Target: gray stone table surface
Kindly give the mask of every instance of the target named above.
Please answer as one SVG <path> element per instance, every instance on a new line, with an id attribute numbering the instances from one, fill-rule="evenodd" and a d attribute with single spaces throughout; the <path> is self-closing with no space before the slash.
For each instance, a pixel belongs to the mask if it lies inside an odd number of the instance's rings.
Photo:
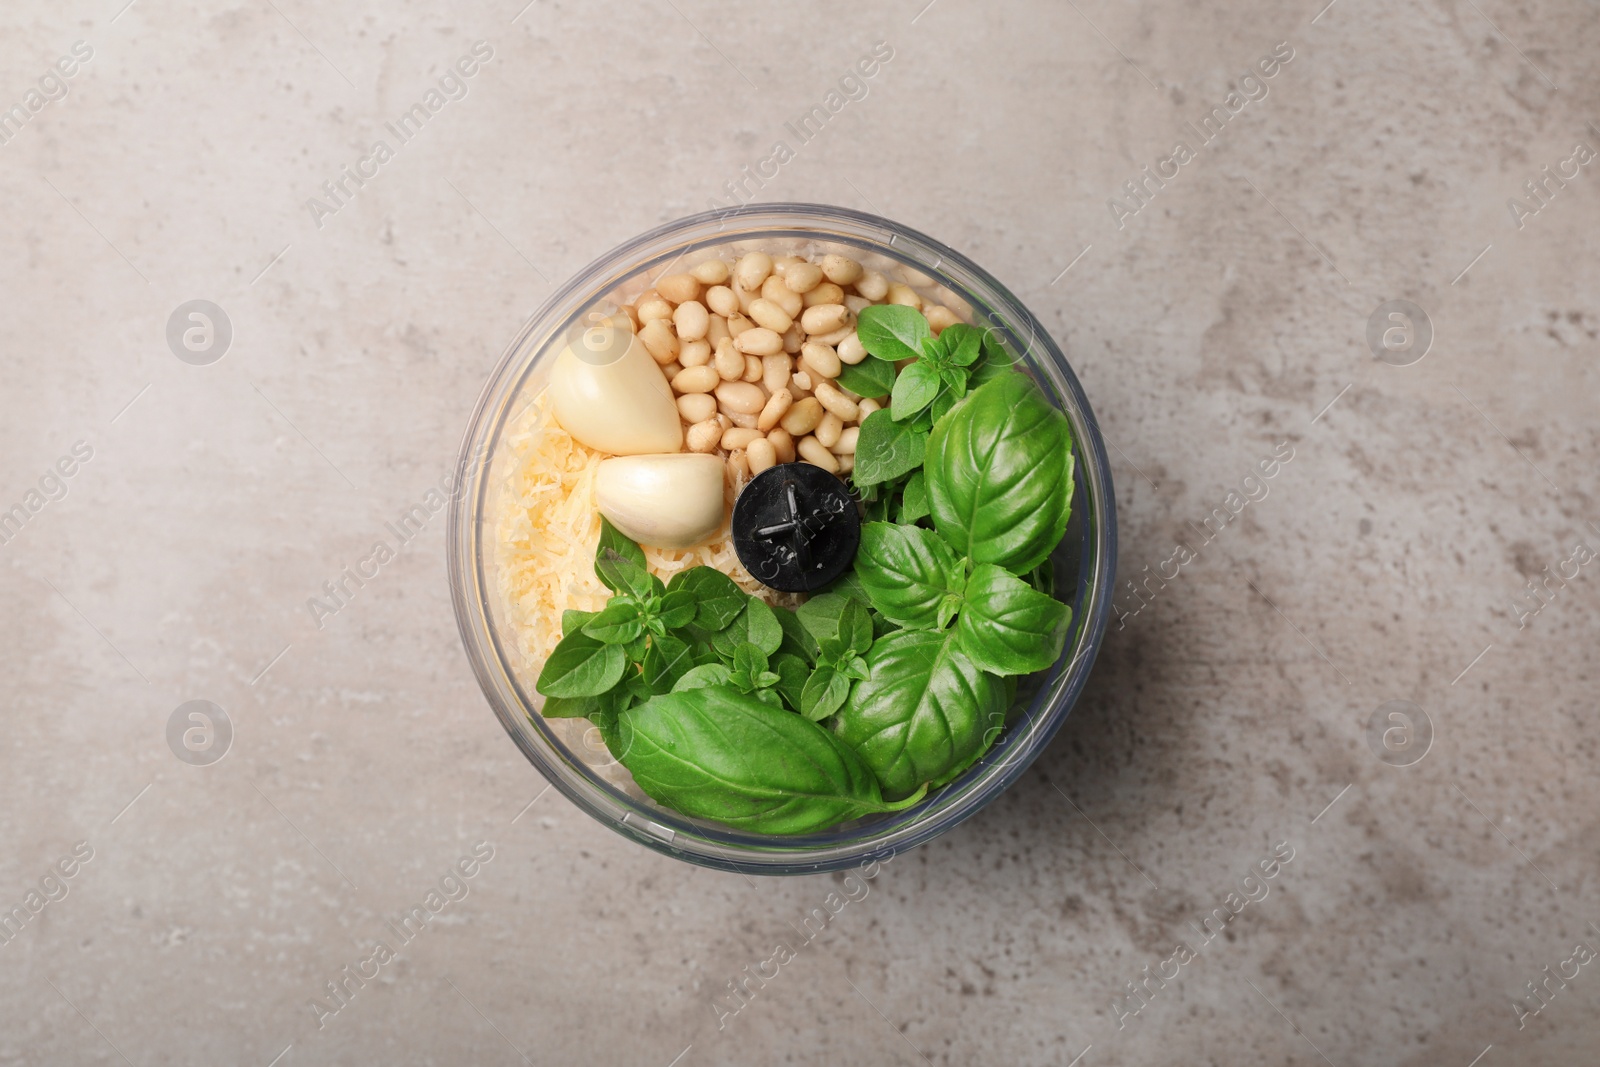
<path id="1" fill-rule="evenodd" d="M 0 1064 L 1102 1064 L 1566 1065 L 1593 1062 L 1600 1033 L 1600 727 L 1596 726 L 1600 276 L 1600 18 L 1585 0 L 1115 2 L 715 4 L 708 1 L 28 0 L 0 12 L 0 499 L 4 738 L 0 766 L 0 909 L 13 918 L 0 941 Z M 468 668 L 451 614 L 439 517 L 320 629 L 305 605 L 445 475 L 486 374 L 527 316 L 574 270 L 631 234 L 736 197 L 833 203 L 887 215 L 965 251 L 1020 295 L 1069 352 L 1111 444 L 1122 545 L 1118 610 L 1087 691 L 1056 740 L 1010 791 L 954 832 L 894 860 L 736 1013 L 727 991 L 842 884 L 839 876 L 756 880 L 694 868 L 614 835 L 544 786 L 492 716 Z M 477 848 L 468 891 L 341 1005 L 325 989 Z M 186 766 L 167 744 L 168 719 L 190 699 L 223 707 L 235 736 L 220 763 Z M 199 298 L 224 309 L 232 339 L 208 366 L 176 359 L 165 334 L 174 309 Z M 444 99 L 425 127 L 335 200 L 324 189 L 444 78 Z M 1210 941 L 1191 926 L 1219 907 L 1238 914 Z M 881 41 L 893 55 L 868 79 L 852 73 Z M 787 126 L 816 106 L 828 120 L 806 139 Z"/>

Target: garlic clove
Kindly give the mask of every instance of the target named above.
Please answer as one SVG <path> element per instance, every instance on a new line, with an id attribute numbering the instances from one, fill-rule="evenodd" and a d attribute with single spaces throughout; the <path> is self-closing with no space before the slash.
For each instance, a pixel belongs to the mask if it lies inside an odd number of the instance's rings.
<path id="1" fill-rule="evenodd" d="M 563 348 L 555 362 L 549 388 L 555 418 L 566 431 L 587 447 L 619 456 L 679 452 L 683 446 L 682 428 L 672 391 L 660 368 L 639 339 L 630 330 L 603 325 L 583 332 L 581 353 L 576 342 Z M 595 345 L 595 334 L 612 330 Z"/>
<path id="2" fill-rule="evenodd" d="M 624 456 L 601 461 L 596 473 L 596 501 L 599 512 L 621 532 L 641 544 L 670 549 L 684 549 L 709 539 L 721 527 L 724 516 L 724 462 L 713 455 L 681 453 Z"/>

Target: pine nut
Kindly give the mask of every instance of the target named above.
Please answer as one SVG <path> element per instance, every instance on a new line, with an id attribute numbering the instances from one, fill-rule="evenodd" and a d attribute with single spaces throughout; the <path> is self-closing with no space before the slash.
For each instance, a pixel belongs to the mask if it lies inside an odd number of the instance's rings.
<path id="1" fill-rule="evenodd" d="M 783 335 L 793 324 L 793 318 L 779 305 L 765 298 L 759 298 L 751 304 L 750 316 L 758 325 Z"/>
<path id="2" fill-rule="evenodd" d="M 761 381 L 764 371 L 762 358 L 746 354 L 745 359 L 745 367 L 742 380 L 748 383 L 756 383 Z"/>
<path id="3" fill-rule="evenodd" d="M 852 329 L 852 332 L 838 343 L 836 350 L 839 358 L 844 364 L 856 365 L 860 363 L 867 357 L 867 353 L 856 331 Z"/>
<path id="4" fill-rule="evenodd" d="M 831 253 L 824 256 L 821 266 L 822 272 L 829 280 L 841 286 L 851 284 L 859 280 L 863 274 L 863 269 L 859 263 L 842 255 Z"/>
<path id="5" fill-rule="evenodd" d="M 680 362 L 674 361 L 662 366 L 661 370 L 666 380 L 670 382 L 671 378 L 684 369 Z"/>
<path id="6" fill-rule="evenodd" d="M 681 304 L 698 298 L 700 291 L 700 282 L 688 273 L 675 273 L 659 279 L 656 284 L 657 291 L 665 299 L 675 304 Z"/>
<path id="7" fill-rule="evenodd" d="M 770 440 L 764 437 L 750 441 L 747 447 L 747 462 L 752 475 L 757 474 L 774 465 L 777 461 L 776 451 Z"/>
<path id="8" fill-rule="evenodd" d="M 861 296 L 851 294 L 844 297 L 843 302 L 853 315 L 858 315 L 864 308 L 872 306 L 873 302 Z"/>
<path id="9" fill-rule="evenodd" d="M 725 339 L 718 344 L 712 364 L 721 380 L 734 381 L 742 377 L 744 366 L 743 356 L 735 349 L 735 342 L 731 339 Z"/>
<path id="10" fill-rule="evenodd" d="M 831 450 L 840 438 L 843 430 L 842 420 L 832 412 L 828 412 L 817 426 L 813 432 L 816 440 L 824 446 Z"/>
<path id="11" fill-rule="evenodd" d="M 855 454 L 860 431 L 859 426 L 849 426 L 842 431 L 837 442 L 829 448 L 837 455 Z"/>
<path id="12" fill-rule="evenodd" d="M 736 427 L 744 429 L 757 429 L 757 415 L 735 412 L 733 413 L 722 413 L 722 417 L 727 420 L 730 426 L 724 427 L 725 432 L 728 428 Z"/>
<path id="13" fill-rule="evenodd" d="M 734 344 L 740 352 L 752 355 L 766 355 L 779 353 L 783 350 L 782 339 L 778 333 L 764 327 L 754 327 L 735 335 Z"/>
<path id="14" fill-rule="evenodd" d="M 738 313 L 740 309 L 738 300 L 732 290 L 722 285 L 714 285 L 706 292 L 706 303 L 712 311 L 724 317 L 731 316 Z"/>
<path id="15" fill-rule="evenodd" d="M 747 290 L 735 284 L 733 291 L 739 303 L 741 313 L 748 316 L 750 307 L 755 299 L 759 298 L 760 294 L 758 291 Z"/>
<path id="16" fill-rule="evenodd" d="M 867 271 L 855 284 L 855 289 L 862 296 L 875 302 L 884 300 L 888 292 L 889 282 L 885 275 L 876 271 Z"/>
<path id="17" fill-rule="evenodd" d="M 641 325 L 641 321 L 638 315 L 636 307 L 632 305 L 624 305 L 621 310 L 626 313 L 630 321 L 633 332 L 637 333 Z"/>
<path id="18" fill-rule="evenodd" d="M 791 388 L 802 390 L 810 394 L 813 388 L 813 379 L 811 371 L 799 369 L 791 377 Z"/>
<path id="19" fill-rule="evenodd" d="M 648 322 L 653 320 L 664 319 L 670 320 L 674 311 L 671 304 L 659 296 L 638 306 L 638 313 L 642 322 Z"/>
<path id="20" fill-rule="evenodd" d="M 850 324 L 851 315 L 848 309 L 841 304 L 827 304 L 809 307 L 804 312 L 801 319 L 802 327 L 808 334 L 814 335 L 830 333 Z"/>
<path id="21" fill-rule="evenodd" d="M 888 289 L 887 302 L 891 304 L 910 306 L 920 310 L 923 304 L 922 298 L 908 286 L 900 283 L 892 283 Z"/>
<path id="22" fill-rule="evenodd" d="M 769 394 L 775 394 L 788 386 L 792 371 L 792 362 L 788 354 L 777 354 L 762 357 L 763 370 L 762 383 Z"/>
<path id="23" fill-rule="evenodd" d="M 841 303 L 844 296 L 842 288 L 831 282 L 823 282 L 802 296 L 803 306 L 808 307 L 833 303 Z"/>
<path id="24" fill-rule="evenodd" d="M 730 452 L 727 462 L 727 470 L 735 487 L 741 485 L 749 479 L 751 472 L 746 451 L 741 450 Z"/>
<path id="25" fill-rule="evenodd" d="M 755 328 L 753 323 L 741 313 L 737 313 L 727 318 L 728 330 L 730 337 L 736 338 L 742 333 Z"/>
<path id="26" fill-rule="evenodd" d="M 783 346 L 786 353 L 793 355 L 801 351 L 805 338 L 805 334 L 798 323 L 794 323 L 783 335 Z"/>
<path id="27" fill-rule="evenodd" d="M 815 437 L 807 435 L 799 440 L 796 447 L 801 458 L 808 462 L 832 473 L 838 473 L 840 469 L 839 462 L 828 449 L 819 442 Z"/>
<path id="28" fill-rule="evenodd" d="M 638 333 L 639 339 L 656 362 L 663 365 L 675 361 L 680 348 L 678 340 L 665 319 L 648 320 Z"/>
<path id="29" fill-rule="evenodd" d="M 711 259 L 696 265 L 690 272 L 693 277 L 705 285 L 722 285 L 728 278 L 730 273 L 727 264 L 719 259 Z"/>
<path id="30" fill-rule="evenodd" d="M 714 350 L 720 339 L 731 338 L 727 320 L 722 315 L 712 314 L 710 318 L 707 333 L 705 339 Z"/>
<path id="31" fill-rule="evenodd" d="M 767 440 L 773 445 L 778 462 L 783 463 L 795 462 L 796 454 L 793 436 L 787 431 L 779 427 L 768 431 Z"/>
<path id="32" fill-rule="evenodd" d="M 713 418 L 692 425 L 686 433 L 686 445 L 690 451 L 700 453 L 710 453 L 718 447 L 723 430 L 721 424 Z"/>
<path id="33" fill-rule="evenodd" d="M 746 448 L 752 441 L 765 439 L 764 433 L 757 429 L 747 429 L 735 427 L 724 431 L 721 440 L 721 446 L 724 450 L 731 451 Z"/>
<path id="34" fill-rule="evenodd" d="M 786 286 L 793 292 L 803 295 L 820 284 L 824 276 L 821 268 L 816 265 L 808 263 L 800 263 L 789 267 L 784 273 L 783 280 Z"/>
<path id="35" fill-rule="evenodd" d="M 762 431 L 769 431 L 777 424 L 793 405 L 794 399 L 788 388 L 780 388 L 772 393 L 759 414 L 757 425 Z"/>
<path id="36" fill-rule="evenodd" d="M 839 466 L 838 474 L 846 474 L 852 471 L 854 465 L 855 457 L 854 453 L 848 453 L 836 456 Z"/>
<path id="37" fill-rule="evenodd" d="M 775 275 L 764 281 L 761 290 L 761 297 L 781 307 L 791 319 L 799 315 L 804 305 L 802 297 L 787 286 L 782 278 Z"/>
<path id="38" fill-rule="evenodd" d="M 678 397 L 676 403 L 682 418 L 692 425 L 715 417 L 717 404 L 714 398 L 706 393 L 689 393 Z"/>
<path id="39" fill-rule="evenodd" d="M 754 251 L 746 254 L 739 259 L 734 269 L 733 274 L 739 286 L 748 291 L 757 289 L 772 271 L 773 263 L 771 256 L 764 252 Z"/>
<path id="40" fill-rule="evenodd" d="M 671 387 L 679 394 L 699 393 L 704 394 L 709 393 L 720 383 L 720 377 L 714 367 L 703 365 L 702 366 L 686 368 L 671 379 Z"/>
<path id="41" fill-rule="evenodd" d="M 774 264 L 773 269 L 774 273 L 781 276 L 791 266 L 805 262 L 803 258 L 797 255 L 791 254 L 779 256 L 774 258 Z"/>
<path id="42" fill-rule="evenodd" d="M 856 331 L 854 322 L 848 322 L 836 330 L 830 332 L 812 335 L 807 339 L 819 343 L 835 346 Z"/>
<path id="43" fill-rule="evenodd" d="M 824 379 L 837 378 L 842 369 L 841 359 L 830 346 L 809 342 L 801 348 L 801 357 L 804 367 L 814 375 Z"/>
<path id="44" fill-rule="evenodd" d="M 719 411 L 715 418 L 719 425 L 720 429 L 724 432 L 729 428 L 734 425 L 727 414 Z"/>
<path id="45" fill-rule="evenodd" d="M 711 359 L 712 346 L 704 339 L 689 341 L 683 344 L 680 349 L 678 361 L 683 367 L 701 366 L 707 364 Z"/>
<path id="46" fill-rule="evenodd" d="M 823 407 L 843 421 L 854 422 L 859 418 L 859 406 L 843 394 L 832 382 L 822 381 L 817 383 L 815 390 L 815 397 Z"/>
<path id="47" fill-rule="evenodd" d="M 709 314 L 704 306 L 696 300 L 691 299 L 680 304 L 674 311 L 673 322 L 680 340 L 691 341 L 703 339 L 709 327 Z"/>
<path id="48" fill-rule="evenodd" d="M 878 399 L 864 399 L 858 403 L 860 421 L 864 422 L 869 415 L 881 409 L 882 405 Z"/>
<path id="49" fill-rule="evenodd" d="M 959 317 L 949 308 L 942 305 L 933 305 L 924 309 L 924 314 L 928 321 L 930 327 L 935 334 L 942 332 L 946 328 L 959 322 Z"/>
<path id="50" fill-rule="evenodd" d="M 796 436 L 810 433 L 820 422 L 825 412 L 821 404 L 815 397 L 809 397 L 796 403 L 780 421 L 780 425 L 789 433 Z"/>
<path id="51" fill-rule="evenodd" d="M 721 408 L 726 412 L 754 414 L 762 410 L 766 399 L 760 388 L 752 383 L 737 381 L 722 383 L 715 388 L 715 394 Z"/>

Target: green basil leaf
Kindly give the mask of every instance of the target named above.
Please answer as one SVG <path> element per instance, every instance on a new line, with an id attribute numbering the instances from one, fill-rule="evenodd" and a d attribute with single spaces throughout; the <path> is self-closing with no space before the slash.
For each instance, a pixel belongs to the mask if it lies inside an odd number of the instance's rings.
<path id="1" fill-rule="evenodd" d="M 808 664 L 814 662 L 818 649 L 817 641 L 794 611 L 786 608 L 778 607 L 773 609 L 784 635 L 779 651 L 796 657 Z"/>
<path id="2" fill-rule="evenodd" d="M 873 632 L 870 611 L 865 601 L 851 598 L 846 603 L 839 618 L 838 633 L 839 639 L 848 651 L 857 655 L 865 654 L 870 648 L 873 641 Z"/>
<path id="3" fill-rule="evenodd" d="M 756 679 L 768 667 L 768 657 L 762 650 L 752 643 L 746 642 L 738 646 L 734 651 L 732 667 L 734 671 L 742 673 L 751 679 L 753 689 L 757 683 Z"/>
<path id="4" fill-rule="evenodd" d="M 574 697 L 597 696 L 612 688 L 621 678 L 627 663 L 627 656 L 622 646 L 602 643 L 578 630 L 566 635 L 558 644 L 547 659 L 536 682 L 536 690 L 547 697 Z"/>
<path id="5" fill-rule="evenodd" d="M 574 633 L 582 629 L 585 624 L 596 616 L 598 612 L 589 612 L 572 609 L 563 610 L 561 628 L 563 635 Z"/>
<path id="6" fill-rule="evenodd" d="M 747 596 L 729 576 L 713 567 L 697 565 L 674 574 L 666 587 L 668 593 L 683 592 L 689 594 L 696 605 L 695 625 L 708 632 L 715 632 L 726 628 L 744 609 Z"/>
<path id="7" fill-rule="evenodd" d="M 750 694 L 763 703 L 775 708 L 783 710 L 783 703 L 781 694 L 771 688 L 759 687 L 752 690 Z"/>
<path id="8" fill-rule="evenodd" d="M 592 618 L 583 627 L 582 632 L 598 641 L 608 644 L 625 644 L 639 637 L 643 629 L 643 620 L 638 603 L 628 596 L 612 597 L 604 609 Z"/>
<path id="9" fill-rule="evenodd" d="M 800 622 L 818 644 L 836 638 L 839 630 L 839 621 L 850 598 L 839 593 L 829 592 L 813 596 L 796 609 L 796 614 Z"/>
<path id="10" fill-rule="evenodd" d="M 803 704 L 803 690 L 812 670 L 807 660 L 788 653 L 781 652 L 772 658 L 771 666 L 778 679 L 773 686 L 781 695 L 790 708 L 797 712 L 801 711 Z"/>
<path id="11" fill-rule="evenodd" d="M 885 802 L 869 769 L 828 731 L 801 717 L 720 685 L 695 691 L 660 695 L 618 717 L 616 755 L 642 791 L 658 803 L 691 817 L 715 820 L 738 829 L 765 834 L 807 834 L 868 814 L 897 808 Z"/>
<path id="12" fill-rule="evenodd" d="M 674 636 L 670 634 L 653 638 L 642 662 L 642 676 L 653 692 L 660 693 L 670 691 L 678 680 L 695 665 L 689 644 Z"/>
<path id="13" fill-rule="evenodd" d="M 924 462 L 927 434 L 906 423 L 895 421 L 890 410 L 882 409 L 870 414 L 861 424 L 852 479 L 859 486 L 891 481 L 921 467 Z"/>
<path id="14" fill-rule="evenodd" d="M 1071 613 L 1069 606 L 1039 592 L 1003 568 L 990 564 L 976 565 L 967 584 L 964 609 L 956 626 L 960 648 L 980 668 L 998 675 L 1019 675 L 1047 669 L 1060 657 L 1068 632 Z"/>
<path id="15" fill-rule="evenodd" d="M 846 597 L 854 596 L 863 601 L 867 600 L 865 590 L 854 570 L 850 569 L 824 588 L 823 592 L 830 593 L 836 593 Z"/>
<path id="16" fill-rule="evenodd" d="M 950 586 L 950 572 L 960 562 L 954 551 L 937 533 L 919 527 L 872 522 L 863 525 L 855 567 L 873 607 L 885 617 L 903 626 L 915 629 L 931 629 L 940 626 L 938 615 L 940 603 L 947 593 L 960 592 L 960 585 Z"/>
<path id="17" fill-rule="evenodd" d="M 680 589 L 668 592 L 662 596 L 657 616 L 662 625 L 669 629 L 678 629 L 696 620 L 699 606 L 691 592 Z"/>
<path id="18" fill-rule="evenodd" d="M 955 633 L 906 630 L 878 639 L 868 656 L 869 678 L 856 684 L 850 698 L 836 718 L 835 733 L 871 767 L 887 796 L 904 796 L 949 772 L 983 747 L 987 730 L 1004 724 L 1005 690 L 1002 680 L 981 670 L 957 647 Z"/>
<path id="19" fill-rule="evenodd" d="M 672 692 L 679 692 L 728 684 L 732 672 L 728 667 L 720 663 L 696 665 L 683 674 L 673 685 Z"/>
<path id="20" fill-rule="evenodd" d="M 873 305 L 863 308 L 858 316 L 857 334 L 867 352 L 879 359 L 892 362 L 922 355 L 922 341 L 933 337 L 926 319 L 918 310 L 902 305 Z"/>
<path id="21" fill-rule="evenodd" d="M 941 383 L 939 371 L 933 364 L 925 360 L 920 360 L 903 369 L 897 376 L 892 390 L 890 411 L 894 421 L 903 421 L 915 415 L 931 404 L 940 391 Z"/>
<path id="22" fill-rule="evenodd" d="M 930 509 L 936 529 L 957 551 L 978 563 L 993 563 L 1014 571 L 1029 570 L 1046 558 L 1063 537 L 1070 504 L 1072 437 L 1067 419 L 1025 375 L 1008 373 L 979 388 L 935 426 L 929 439 L 925 464 Z"/>
<path id="23" fill-rule="evenodd" d="M 759 598 L 747 595 L 745 607 L 728 626 L 712 636 L 711 641 L 712 647 L 726 660 L 731 660 L 740 644 L 749 642 L 768 655 L 775 653 L 782 643 L 783 629 L 771 607 Z"/>
<path id="24" fill-rule="evenodd" d="M 830 666 L 822 665 L 813 672 L 803 688 L 801 714 L 814 723 L 832 715 L 843 706 L 850 693 L 851 681 Z"/>
<path id="25" fill-rule="evenodd" d="M 941 630 L 945 629 L 961 610 L 963 603 L 961 595 L 951 593 L 943 597 L 938 605 L 937 629 Z"/>
<path id="26" fill-rule="evenodd" d="M 601 697 L 594 696 L 564 698 L 560 697 L 547 697 L 540 712 L 546 718 L 585 718 L 601 712 L 603 708 Z"/>
<path id="27" fill-rule="evenodd" d="M 856 365 L 843 364 L 836 384 L 865 398 L 877 399 L 889 394 L 896 380 L 896 370 L 893 363 L 869 357 Z"/>
<path id="28" fill-rule="evenodd" d="M 972 326 L 957 323 L 947 327 L 938 337 L 949 347 L 948 363 L 956 367 L 966 368 L 972 366 L 977 360 L 981 352 L 984 333 Z"/>
<path id="29" fill-rule="evenodd" d="M 654 595 L 660 595 L 663 591 L 660 581 L 648 572 L 644 565 L 610 547 L 602 547 L 597 555 L 595 570 L 601 581 L 615 592 L 632 596 L 642 601 Z"/>
<path id="30" fill-rule="evenodd" d="M 964 393 L 964 389 L 960 392 L 947 388 L 941 390 L 935 397 L 926 413 L 931 418 L 930 425 L 942 418 L 958 403 L 961 393 Z"/>
<path id="31" fill-rule="evenodd" d="M 919 469 L 912 473 L 904 488 L 898 518 L 901 524 L 912 524 L 929 515 L 925 477 L 925 472 Z"/>
<path id="32" fill-rule="evenodd" d="M 605 582 L 607 576 L 600 573 L 599 565 L 608 548 L 642 568 L 646 568 L 646 561 L 642 548 L 615 528 L 603 515 L 601 521 L 601 532 L 597 546 L 595 559 L 597 575 Z M 616 592 L 618 587 L 607 585 Z"/>

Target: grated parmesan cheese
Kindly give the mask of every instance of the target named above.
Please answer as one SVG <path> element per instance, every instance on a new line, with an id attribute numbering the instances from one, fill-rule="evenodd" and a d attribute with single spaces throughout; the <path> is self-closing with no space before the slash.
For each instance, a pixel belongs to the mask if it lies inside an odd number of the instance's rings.
<path id="1" fill-rule="evenodd" d="M 594 498 L 597 467 L 608 455 L 583 446 L 556 422 L 546 396 L 542 392 L 507 426 L 492 472 L 505 471 L 489 496 L 490 518 L 495 538 L 493 561 L 495 580 L 511 630 L 506 643 L 519 651 L 535 674 L 563 635 L 561 621 L 564 610 L 599 611 L 611 595 L 592 570 L 602 524 Z M 709 565 L 729 575 L 741 588 L 778 606 L 794 606 L 802 598 L 776 592 L 756 581 L 741 565 L 732 546 L 729 516 L 738 485 L 726 482 L 724 521 L 710 541 L 682 550 L 644 547 L 648 569 L 664 581 L 692 566 Z"/>

